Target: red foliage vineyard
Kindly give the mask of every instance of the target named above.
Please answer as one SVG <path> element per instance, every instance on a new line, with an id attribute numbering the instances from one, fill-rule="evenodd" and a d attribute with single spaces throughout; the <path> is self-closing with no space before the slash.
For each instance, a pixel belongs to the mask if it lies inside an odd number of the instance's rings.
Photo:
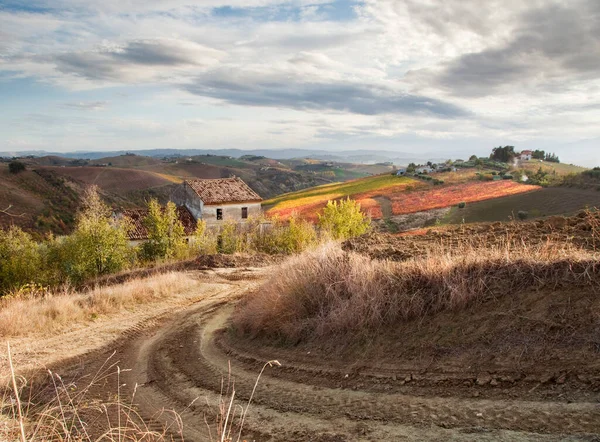
<path id="1" fill-rule="evenodd" d="M 452 206 L 462 202 L 466 203 L 486 200 L 538 190 L 539 186 L 527 185 L 508 180 L 501 181 L 481 182 L 482 181 L 469 182 L 451 186 L 435 187 L 429 190 L 423 191 L 408 192 L 395 195 L 391 197 L 392 203 L 392 211 L 394 215 L 405 214 Z"/>

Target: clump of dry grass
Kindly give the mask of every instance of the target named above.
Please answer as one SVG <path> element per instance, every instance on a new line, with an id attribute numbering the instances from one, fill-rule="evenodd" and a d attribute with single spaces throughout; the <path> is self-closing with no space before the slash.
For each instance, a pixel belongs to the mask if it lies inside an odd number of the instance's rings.
<path id="1" fill-rule="evenodd" d="M 291 342 L 328 337 L 368 335 L 398 322 L 418 318 L 444 310 L 460 309 L 474 302 L 482 302 L 494 297 L 511 296 L 531 287 L 586 286 L 600 285 L 600 261 L 597 253 L 576 248 L 567 243 L 530 246 L 521 241 L 508 241 L 498 246 L 487 247 L 483 244 L 465 244 L 454 248 L 441 246 L 429 251 L 427 255 L 400 263 L 376 260 L 351 252 L 343 251 L 339 245 L 333 243 L 291 259 L 277 271 L 269 281 L 237 310 L 233 318 L 233 326 L 236 331 L 250 337 L 259 336 Z"/>
<path id="2" fill-rule="evenodd" d="M 171 424 L 162 425 L 159 430 L 151 429 L 136 411 L 133 405 L 135 394 L 130 398 L 126 398 L 121 391 L 121 369 L 109 358 L 91 380 L 81 384 L 64 381 L 59 374 L 48 371 L 50 391 L 45 398 L 42 391 L 39 397 L 32 393 L 32 389 L 25 378 L 16 375 L 11 363 L 12 388 L 0 396 L 0 439 L 4 441 L 31 442 L 35 441 L 86 442 L 98 441 L 117 442 L 129 441 L 134 442 L 162 442 L 173 440 L 173 434 L 179 435 L 183 441 L 181 419 L 177 413 L 172 411 Z M 90 396 L 90 388 L 105 382 L 115 382 L 115 397 L 109 401 L 94 400 Z M 8 347 L 8 361 L 12 359 Z"/>
<path id="3" fill-rule="evenodd" d="M 52 333 L 61 331 L 67 326 L 77 323 L 84 323 L 106 314 L 118 312 L 124 309 L 130 309 L 137 305 L 156 301 L 190 289 L 198 285 L 198 281 L 184 274 L 177 272 L 172 272 L 150 277 L 134 279 L 118 285 L 96 288 L 83 293 L 76 293 L 68 289 L 55 293 L 40 292 L 26 295 L 18 294 L 11 296 L 0 298 L 0 336 L 21 336 L 33 333 Z"/>

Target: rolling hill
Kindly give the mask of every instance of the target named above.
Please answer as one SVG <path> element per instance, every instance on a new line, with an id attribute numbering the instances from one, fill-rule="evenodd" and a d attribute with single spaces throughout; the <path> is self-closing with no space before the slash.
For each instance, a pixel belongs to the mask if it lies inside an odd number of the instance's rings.
<path id="1" fill-rule="evenodd" d="M 569 164 L 549 162 L 545 161 L 537 160 L 532 160 L 530 161 L 523 161 L 519 163 L 519 168 L 535 173 L 540 168 L 545 171 L 551 174 L 555 173 L 559 176 L 563 176 L 571 174 L 578 174 L 586 170 L 586 168 Z"/>
<path id="2" fill-rule="evenodd" d="M 283 195 L 264 202 L 264 206 L 268 215 L 286 219 L 294 213 L 305 219 L 316 220 L 318 212 L 326 205 L 327 201 L 348 197 L 360 202 L 362 209 L 375 220 L 453 206 L 461 202 L 475 202 L 539 190 L 538 186 L 527 185 L 508 180 L 492 181 L 474 180 L 475 172 L 469 171 L 434 175 L 448 181 L 448 184 L 436 185 L 431 181 L 406 177 L 399 177 L 388 174 L 350 181 L 340 184 L 332 184 Z"/>

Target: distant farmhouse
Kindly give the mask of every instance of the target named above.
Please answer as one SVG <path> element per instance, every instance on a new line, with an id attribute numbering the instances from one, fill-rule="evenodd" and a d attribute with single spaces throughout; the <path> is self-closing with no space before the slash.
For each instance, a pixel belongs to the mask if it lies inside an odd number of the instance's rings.
<path id="1" fill-rule="evenodd" d="M 260 214 L 262 198 L 243 181 L 239 178 L 210 179 L 198 179 L 186 180 L 173 191 L 170 199 L 178 206 L 185 206 L 196 220 L 202 219 L 210 224 L 228 220 L 243 222 L 250 216 Z"/>
<path id="2" fill-rule="evenodd" d="M 519 158 L 521 160 L 525 160 L 527 161 L 532 160 L 533 151 L 529 150 L 525 150 L 520 153 Z"/>

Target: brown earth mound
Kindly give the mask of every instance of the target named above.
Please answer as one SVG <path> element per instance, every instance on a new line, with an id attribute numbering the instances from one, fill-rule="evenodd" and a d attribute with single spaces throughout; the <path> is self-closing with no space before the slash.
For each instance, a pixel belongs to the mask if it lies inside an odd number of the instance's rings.
<path id="1" fill-rule="evenodd" d="M 568 243 L 590 250 L 600 250 L 600 214 L 596 212 L 582 211 L 577 216 L 571 217 L 554 216 L 541 220 L 525 222 L 501 222 L 472 224 L 426 229 L 398 235 L 375 233 L 348 240 L 343 245 L 344 250 L 364 254 L 375 259 L 386 259 L 400 261 L 425 255 L 433 249 L 442 246 L 449 248 L 459 248 L 466 244 L 485 247 L 502 246 L 508 243 L 520 242 L 530 245 L 537 245 L 549 242 Z"/>

